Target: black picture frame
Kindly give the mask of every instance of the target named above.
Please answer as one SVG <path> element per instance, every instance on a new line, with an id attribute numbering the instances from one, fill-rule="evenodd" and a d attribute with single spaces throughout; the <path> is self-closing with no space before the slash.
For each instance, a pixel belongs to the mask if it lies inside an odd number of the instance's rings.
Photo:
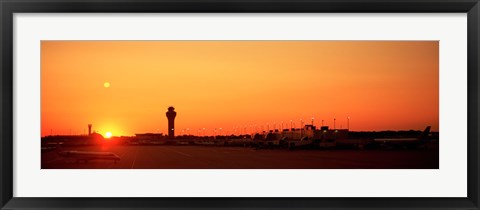
<path id="1" fill-rule="evenodd" d="M 478 110 L 479 78 L 479 20 L 480 6 L 477 0 L 335 0 L 222 0 L 87 0 L 83 1 L 73 0 L 0 0 L 1 16 L 1 54 L 0 58 L 1 68 L 1 110 L 0 115 L 2 119 L 0 153 L 1 162 L 0 167 L 0 205 L 2 209 L 64 209 L 68 208 L 91 209 L 272 209 L 369 209 L 375 208 L 408 209 L 479 209 L 479 134 L 478 124 L 479 114 Z M 222 13 L 276 13 L 280 12 L 295 13 L 421 13 L 467 13 L 468 41 L 468 166 L 468 196 L 464 198 L 305 198 L 40 198 L 13 197 L 13 132 L 13 68 L 13 13 L 129 13 L 131 12 L 140 13 L 199 13 L 203 12 Z"/>

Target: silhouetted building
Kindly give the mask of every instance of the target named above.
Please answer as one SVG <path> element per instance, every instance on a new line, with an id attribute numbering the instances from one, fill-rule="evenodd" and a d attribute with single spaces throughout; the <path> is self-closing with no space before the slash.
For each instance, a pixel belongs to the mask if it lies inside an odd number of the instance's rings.
<path id="1" fill-rule="evenodd" d="M 166 112 L 166 115 L 168 119 L 168 137 L 173 139 L 174 137 L 174 120 L 176 116 L 176 112 L 174 111 L 174 107 L 170 106 L 168 109 L 168 112 Z"/>
<path id="2" fill-rule="evenodd" d="M 285 137 L 291 140 L 299 140 L 304 138 L 311 139 L 318 139 L 322 140 L 325 139 L 329 140 L 344 139 L 348 138 L 348 133 L 349 133 L 348 129 L 336 129 L 332 130 L 327 126 L 321 126 L 320 130 L 317 129 L 316 126 L 310 125 L 306 124 L 303 129 L 285 129 L 281 132 L 277 132 L 281 137 Z M 276 139 L 279 139 L 277 135 Z"/>
<path id="3" fill-rule="evenodd" d="M 163 142 L 161 141 L 165 139 L 165 136 L 161 133 L 143 133 L 139 134 L 135 134 L 135 138 L 133 138 L 134 141 L 140 144 L 153 144 Z"/>
<path id="4" fill-rule="evenodd" d="M 41 142 L 42 146 L 55 146 L 62 145 L 66 146 L 68 145 L 72 146 L 87 145 L 94 145 L 99 144 L 104 141 L 104 137 L 101 134 L 94 132 L 89 135 L 56 135 L 46 136 L 41 138 Z"/>

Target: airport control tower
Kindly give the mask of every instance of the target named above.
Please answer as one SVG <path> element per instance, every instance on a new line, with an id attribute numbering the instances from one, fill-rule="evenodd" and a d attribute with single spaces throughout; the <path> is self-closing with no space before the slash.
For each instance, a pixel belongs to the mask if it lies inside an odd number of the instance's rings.
<path id="1" fill-rule="evenodd" d="M 168 108 L 168 112 L 166 112 L 166 115 L 168 119 L 168 138 L 174 138 L 174 120 L 176 116 L 176 112 L 174 110 L 175 108 L 171 106 Z"/>

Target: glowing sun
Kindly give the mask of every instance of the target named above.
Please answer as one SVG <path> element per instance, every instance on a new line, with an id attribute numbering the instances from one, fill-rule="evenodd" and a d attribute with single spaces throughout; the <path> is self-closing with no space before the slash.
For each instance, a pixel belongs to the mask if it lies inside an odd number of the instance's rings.
<path id="1" fill-rule="evenodd" d="M 112 135 L 112 133 L 110 132 L 106 132 L 105 135 L 106 138 L 110 138 Z"/>
<path id="2" fill-rule="evenodd" d="M 104 85 L 105 88 L 109 88 L 110 87 L 110 83 L 109 82 L 105 82 Z"/>

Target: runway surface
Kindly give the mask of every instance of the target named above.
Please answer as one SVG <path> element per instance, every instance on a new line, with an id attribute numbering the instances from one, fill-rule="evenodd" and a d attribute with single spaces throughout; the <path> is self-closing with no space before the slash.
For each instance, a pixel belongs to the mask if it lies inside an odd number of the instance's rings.
<path id="1" fill-rule="evenodd" d="M 267 150 L 257 150 L 247 147 L 194 146 L 169 146 L 165 145 L 155 146 L 141 146 L 112 145 L 100 147 L 93 146 L 85 147 L 66 147 L 52 151 L 42 151 L 41 164 L 42 169 L 439 169 L 439 147 L 422 150 L 297 150 L 293 151 L 277 149 Z M 115 163 L 111 160 L 94 160 L 77 163 L 76 160 L 59 156 L 58 151 L 81 151 L 113 152 L 122 159 Z"/>

